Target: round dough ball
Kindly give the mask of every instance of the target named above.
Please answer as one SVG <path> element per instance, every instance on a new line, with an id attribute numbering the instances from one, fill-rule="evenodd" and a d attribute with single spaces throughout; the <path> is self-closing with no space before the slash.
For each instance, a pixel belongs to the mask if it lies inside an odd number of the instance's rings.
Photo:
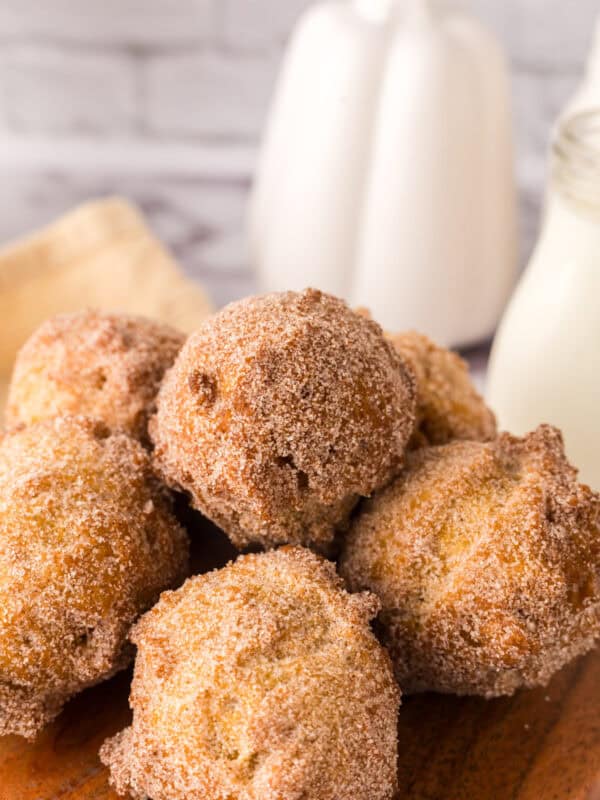
<path id="1" fill-rule="evenodd" d="M 171 366 L 185 339 L 184 335 L 168 326 L 141 317 L 112 314 L 89 310 L 57 316 L 42 323 L 18 353 L 9 391 L 6 421 L 9 427 L 21 423 L 28 425 L 39 420 L 63 414 L 80 414 L 102 420 L 113 430 L 121 430 L 146 443 L 148 415 L 153 411 L 157 392 L 166 370 Z"/>
<path id="2" fill-rule="evenodd" d="M 389 336 L 397 351 L 412 367 L 417 383 L 417 426 L 410 445 L 412 449 L 423 446 L 445 444 L 455 440 L 490 441 L 497 435 L 495 415 L 487 406 L 470 379 L 468 365 L 459 355 L 436 344 L 424 335 L 411 331 Z"/>
<path id="3" fill-rule="evenodd" d="M 138 648 L 131 698 L 134 724 L 103 745 L 101 757 L 111 770 L 112 781 L 118 792 L 155 800 L 359 800 L 391 800 L 395 786 L 397 753 L 397 717 L 399 698 L 388 657 L 371 632 L 368 622 L 378 610 L 378 602 L 371 594 L 347 595 L 332 564 L 301 548 L 288 547 L 281 550 L 242 557 L 224 569 L 190 579 L 180 591 L 164 594 L 158 604 L 135 627 L 132 638 Z"/>
<path id="4" fill-rule="evenodd" d="M 112 675 L 130 662 L 132 653 L 126 640 L 132 623 L 157 600 L 161 590 L 178 585 L 186 575 L 188 555 L 187 537 L 172 515 L 170 499 L 153 476 L 148 455 L 139 444 L 123 434 L 111 434 L 104 424 L 80 417 L 57 417 L 5 435 L 0 441 L 0 735 L 15 733 L 30 738 L 58 713 L 69 696 Z"/>
<path id="5" fill-rule="evenodd" d="M 505 433 L 492 443 L 456 442 L 442 447 L 421 449 L 411 454 L 405 473 L 393 485 L 369 502 L 345 541 L 341 570 L 353 589 L 369 589 L 378 595 L 384 607 L 379 620 L 402 688 L 409 693 L 428 690 L 489 696 L 512 694 L 517 688 L 545 685 L 556 671 L 576 656 L 591 649 L 600 632 L 600 496 L 576 481 L 576 471 L 567 463 L 560 432 L 546 425 L 520 440 Z"/>
<path id="6" fill-rule="evenodd" d="M 345 524 L 358 499 L 387 484 L 401 469 L 407 443 L 414 429 L 415 394 L 414 376 L 375 324 L 354 313 L 340 300 L 313 290 L 251 298 L 230 305 L 189 338 L 159 391 L 157 415 L 149 423 L 158 468 L 169 485 L 188 491 L 195 506 L 225 530 L 239 548 L 255 542 L 267 547 L 290 542 L 325 548 Z"/>

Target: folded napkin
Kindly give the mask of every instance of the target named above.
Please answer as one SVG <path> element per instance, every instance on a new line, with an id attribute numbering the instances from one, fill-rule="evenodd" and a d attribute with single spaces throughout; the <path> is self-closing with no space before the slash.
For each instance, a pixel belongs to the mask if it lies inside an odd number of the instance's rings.
<path id="1" fill-rule="evenodd" d="M 119 198 L 111 198 L 82 205 L 47 227 L 21 241 L 0 249 L 0 409 L 3 405 L 16 351 L 40 323 L 54 314 L 90 307 L 140 314 L 170 323 L 186 332 L 193 331 L 213 310 L 202 288 L 185 277 L 171 256 L 149 229 L 140 213 L 128 202 Z"/>

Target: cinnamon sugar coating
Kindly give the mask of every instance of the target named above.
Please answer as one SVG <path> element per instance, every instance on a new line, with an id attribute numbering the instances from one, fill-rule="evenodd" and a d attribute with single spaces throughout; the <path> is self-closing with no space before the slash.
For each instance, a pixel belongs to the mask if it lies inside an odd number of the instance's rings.
<path id="1" fill-rule="evenodd" d="M 53 317 L 42 324 L 32 335 L 17 355 L 9 393 L 6 420 L 8 427 L 21 423 L 27 424 L 61 414 L 81 414 L 103 420 L 113 430 L 123 430 L 142 441 L 146 442 L 148 416 L 153 411 L 156 394 L 165 372 L 172 364 L 185 339 L 183 334 L 166 325 L 141 317 L 88 310 Z"/>
<path id="2" fill-rule="evenodd" d="M 418 449 L 410 457 L 405 472 L 394 484 L 369 502 L 346 539 L 340 570 L 353 589 L 369 589 L 378 595 L 384 607 L 379 620 L 403 690 L 409 692 L 432 690 L 490 697 L 513 693 L 517 688 L 544 685 L 566 662 L 591 649 L 600 632 L 600 496 L 576 481 L 576 471 L 566 461 L 561 434 L 547 425 L 521 439 L 504 434 L 492 443 L 455 442 L 442 447 Z"/>
<path id="3" fill-rule="evenodd" d="M 228 306 L 189 338 L 159 391 L 157 415 L 149 423 L 158 467 L 168 484 L 189 493 L 195 506 L 223 528 L 239 548 L 255 542 L 267 546 L 290 543 L 326 548 L 339 528 L 343 527 L 358 499 L 387 484 L 401 469 L 407 442 L 414 429 L 415 393 L 413 374 L 383 335 L 379 326 L 351 311 L 342 301 L 314 290 L 253 297 Z"/>
<path id="4" fill-rule="evenodd" d="M 171 513 L 170 499 L 152 474 L 149 458 L 142 446 L 123 434 L 111 434 L 104 424 L 81 417 L 57 417 L 4 435 L 0 441 L 0 736 L 13 733 L 31 738 L 58 713 L 66 700 L 75 693 L 106 678 L 127 665 L 133 655 L 126 639 L 132 623 L 157 600 L 161 590 L 178 585 L 186 575 L 188 554 L 187 537 Z"/>
<path id="5" fill-rule="evenodd" d="M 100 758 L 110 767 L 112 783 L 118 791 L 140 800 L 322 800 L 391 800 L 396 782 L 398 690 L 393 679 L 389 658 L 370 631 L 369 621 L 379 609 L 377 599 L 368 594 L 350 595 L 345 592 L 332 564 L 299 547 L 288 547 L 263 554 L 244 556 L 222 570 L 189 579 L 180 590 L 163 594 L 158 604 L 135 626 L 132 638 L 138 649 L 130 702 L 134 713 L 132 725 L 105 743 Z"/>
<path id="6" fill-rule="evenodd" d="M 388 336 L 390 341 L 410 365 L 416 377 L 417 385 L 417 427 L 411 442 L 411 449 L 429 445 L 442 445 L 454 440 L 490 441 L 496 436 L 496 420 L 493 412 L 489 409 L 471 381 L 467 364 L 459 355 L 438 345 L 427 337 L 413 331 Z"/>

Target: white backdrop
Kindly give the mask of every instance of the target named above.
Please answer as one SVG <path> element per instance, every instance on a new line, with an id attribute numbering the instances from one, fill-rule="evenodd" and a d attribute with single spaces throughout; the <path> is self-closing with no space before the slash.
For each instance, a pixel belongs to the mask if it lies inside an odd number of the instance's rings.
<path id="1" fill-rule="evenodd" d="M 77 202 L 99 194 L 121 192 L 139 201 L 164 239 L 172 246 L 188 271 L 204 280 L 219 304 L 253 288 L 243 249 L 243 215 L 259 136 L 283 44 L 296 17 L 307 4 L 305 0 L 29 0 L 1 0 L 0 17 L 0 242 L 45 222 Z M 473 8 L 495 29 L 508 50 L 512 68 L 525 256 L 536 233 L 548 138 L 553 121 L 581 77 L 600 0 L 472 0 Z"/>

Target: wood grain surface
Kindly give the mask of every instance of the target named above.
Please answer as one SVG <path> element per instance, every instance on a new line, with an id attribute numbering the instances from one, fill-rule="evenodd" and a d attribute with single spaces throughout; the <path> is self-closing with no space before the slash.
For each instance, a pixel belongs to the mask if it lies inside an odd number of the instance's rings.
<path id="1" fill-rule="evenodd" d="M 490 701 L 430 695 L 405 698 L 400 712 L 399 737 L 399 800 L 600 800 L 600 649 L 564 669 L 546 689 L 518 693 L 514 698 Z M 96 756 L 102 741 L 130 722 L 127 700 L 131 675 L 129 671 L 104 684 L 86 692 L 69 703 L 62 715 L 31 744 L 17 737 L 0 738 L 0 800 L 119 800 L 108 784 L 107 774 Z M 227 542 L 216 531 L 204 530 L 201 540 L 211 546 L 194 555 L 194 571 L 203 571 L 224 562 L 233 554 Z"/>
<path id="2" fill-rule="evenodd" d="M 564 670 L 547 689 L 521 693 L 510 699 L 488 701 L 427 695 L 405 699 L 401 710 L 399 730 L 400 749 L 399 774 L 401 790 L 396 800 L 600 800 L 600 650 Z M 118 796 L 109 786 L 106 772 L 96 756 L 101 742 L 130 721 L 127 701 L 130 673 L 126 673 L 82 695 L 70 703 L 58 720 L 32 745 L 16 737 L 0 738 L 0 800 L 118 800 Z"/>

